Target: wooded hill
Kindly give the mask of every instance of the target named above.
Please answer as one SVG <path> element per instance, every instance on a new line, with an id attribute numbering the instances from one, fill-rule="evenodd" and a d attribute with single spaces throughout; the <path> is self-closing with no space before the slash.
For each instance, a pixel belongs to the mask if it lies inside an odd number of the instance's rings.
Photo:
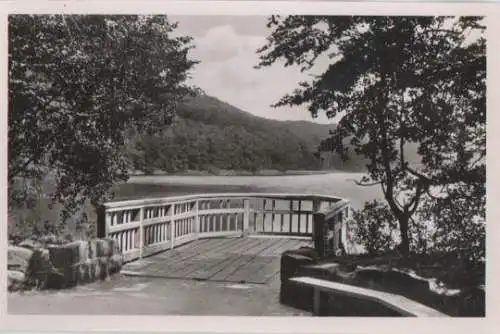
<path id="1" fill-rule="evenodd" d="M 318 156 L 317 149 L 321 141 L 327 138 L 330 130 L 334 128 L 336 124 L 321 124 L 305 121 L 281 121 L 258 117 L 237 108 L 214 97 L 202 95 L 188 99 L 178 107 L 176 117 L 173 124 L 157 135 L 134 135 L 126 149 L 135 170 L 147 173 L 157 170 L 174 173 L 189 170 L 201 170 L 215 173 L 219 170 L 244 170 L 254 172 L 260 170 L 309 170 L 332 169 L 348 171 L 360 171 L 364 169 L 364 162 L 357 157 L 344 163 L 336 154 L 323 152 Z"/>

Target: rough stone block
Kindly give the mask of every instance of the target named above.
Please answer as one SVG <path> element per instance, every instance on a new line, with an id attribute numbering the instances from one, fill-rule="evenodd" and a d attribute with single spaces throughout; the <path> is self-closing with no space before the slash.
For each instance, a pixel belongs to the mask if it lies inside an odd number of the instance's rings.
<path id="1" fill-rule="evenodd" d="M 297 254 L 292 251 L 287 251 L 282 254 L 281 258 L 281 262 L 280 275 L 282 281 L 288 280 L 288 278 L 292 277 L 299 269 L 299 267 L 306 265 L 314 264 L 315 260 L 305 255 Z"/>
<path id="2" fill-rule="evenodd" d="M 40 236 L 39 242 L 44 245 L 46 246 L 51 245 L 60 245 L 65 243 L 66 242 L 62 239 L 53 234 L 49 234 L 41 237 Z"/>
<path id="3" fill-rule="evenodd" d="M 98 239 L 96 242 L 96 256 L 100 258 L 103 257 L 109 257 L 113 255 L 113 244 L 114 240 L 110 239 Z"/>
<path id="4" fill-rule="evenodd" d="M 108 259 L 110 274 L 113 274 L 119 272 L 123 264 L 123 255 L 121 254 L 115 254 Z"/>
<path id="5" fill-rule="evenodd" d="M 100 259 L 99 258 L 95 258 L 91 260 L 89 268 L 89 273 L 90 279 L 92 282 L 98 280 L 100 277 L 101 272 L 101 268 Z"/>
<path id="6" fill-rule="evenodd" d="M 112 249 L 112 255 L 118 254 L 122 254 L 122 253 L 119 246 L 118 242 L 117 242 L 114 240 L 110 240 L 112 247 L 111 245 Z"/>
<path id="7" fill-rule="evenodd" d="M 29 263 L 33 253 L 33 250 L 27 248 L 12 246 L 8 245 L 8 257 L 7 266 L 8 270 L 13 270 L 22 272 L 26 273 Z"/>
<path id="8" fill-rule="evenodd" d="M 35 249 L 43 247 L 41 246 L 43 245 L 39 242 L 32 239 L 26 239 L 19 243 L 19 247 L 21 247 L 34 250 Z"/>
<path id="9" fill-rule="evenodd" d="M 111 274 L 110 266 L 110 262 L 109 258 L 105 257 L 103 257 L 98 259 L 99 267 L 99 275 L 95 278 L 104 279 L 108 278 Z"/>
<path id="10" fill-rule="evenodd" d="M 76 269 L 77 279 L 77 284 L 83 284 L 88 283 L 93 281 L 91 275 L 92 260 L 88 260 L 86 261 L 75 265 Z"/>
<path id="11" fill-rule="evenodd" d="M 301 267 L 317 263 L 314 258 L 301 254 L 295 250 L 284 252 L 281 257 L 281 263 L 280 274 L 281 278 L 280 297 L 280 302 L 287 305 L 301 309 L 307 310 L 312 307 L 313 292 L 312 288 L 304 287 L 289 281 L 289 279 L 298 273 Z M 301 251 L 305 253 L 307 251 Z"/>
<path id="12" fill-rule="evenodd" d="M 97 258 L 97 239 L 92 239 L 88 241 L 88 257 L 89 259 L 93 259 Z"/>
<path id="13" fill-rule="evenodd" d="M 299 254 L 307 257 L 313 260 L 316 262 L 319 260 L 319 256 L 316 250 L 315 249 L 311 247 L 306 247 L 304 246 L 297 249 L 288 251 L 288 253 Z"/>
<path id="14" fill-rule="evenodd" d="M 64 276 L 61 272 L 54 270 L 55 271 L 49 273 L 47 276 L 47 280 L 45 285 L 44 288 L 53 289 L 61 289 L 65 288 L 65 281 Z"/>
<path id="15" fill-rule="evenodd" d="M 78 257 L 79 263 L 87 261 L 90 258 L 89 253 L 89 245 L 88 241 L 79 240 L 79 241 L 72 242 L 78 245 Z"/>
<path id="16" fill-rule="evenodd" d="M 7 272 L 7 281 L 8 291 L 15 291 L 21 288 L 25 283 L 26 278 L 24 273 L 19 271 L 9 270 Z"/>
<path id="17" fill-rule="evenodd" d="M 60 288 L 71 288 L 77 285 L 78 281 L 78 279 L 79 265 L 75 265 L 60 269 L 62 271 L 63 281 L 62 279 L 62 284 Z"/>
<path id="18" fill-rule="evenodd" d="M 50 255 L 48 249 L 36 249 L 31 257 L 27 271 L 27 283 L 40 289 L 47 288 L 50 283 L 50 278 L 52 274 L 57 275 L 57 271 L 54 267 L 50 261 Z"/>
<path id="19" fill-rule="evenodd" d="M 64 245 L 58 246 L 53 246 L 49 247 L 50 259 L 53 264 L 56 268 L 66 268 L 71 267 L 80 262 L 88 260 L 88 243 L 84 241 L 76 241 Z"/>

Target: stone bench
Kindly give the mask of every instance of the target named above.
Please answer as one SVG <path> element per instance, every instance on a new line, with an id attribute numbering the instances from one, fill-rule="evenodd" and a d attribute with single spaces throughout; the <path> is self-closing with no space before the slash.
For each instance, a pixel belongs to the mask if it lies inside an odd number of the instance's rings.
<path id="1" fill-rule="evenodd" d="M 354 286 L 315 278 L 309 277 L 293 277 L 288 280 L 297 284 L 313 288 L 313 316 L 320 316 L 322 307 L 322 293 L 329 293 L 371 301 L 378 303 L 404 316 L 417 317 L 447 317 L 449 316 L 434 309 L 407 298 L 403 296 Z"/>

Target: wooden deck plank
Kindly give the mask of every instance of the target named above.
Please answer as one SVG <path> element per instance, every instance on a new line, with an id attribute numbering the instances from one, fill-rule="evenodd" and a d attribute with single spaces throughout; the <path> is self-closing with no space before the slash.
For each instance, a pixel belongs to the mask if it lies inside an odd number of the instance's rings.
<path id="1" fill-rule="evenodd" d="M 225 280 L 239 270 L 253 261 L 259 261 L 257 254 L 263 250 L 274 245 L 268 240 L 261 240 L 261 242 L 253 247 L 252 253 L 246 253 L 237 260 L 233 262 L 221 271 L 215 275 L 211 277 L 211 279 L 218 280 Z"/>
<path id="2" fill-rule="evenodd" d="M 263 237 L 248 237 L 238 238 L 231 237 L 225 238 L 201 239 L 144 259 L 133 262 L 124 266 L 124 271 L 134 272 L 141 275 L 149 275 L 168 278 L 179 278 L 234 282 L 260 283 L 264 284 L 268 282 L 279 273 L 280 256 L 286 250 L 298 248 L 303 245 L 307 245 L 311 243 L 298 239 Z"/>
<path id="3" fill-rule="evenodd" d="M 270 264 L 277 258 L 272 255 L 275 249 L 279 248 L 283 244 L 288 240 L 280 238 L 280 239 L 269 240 L 269 247 L 266 248 L 259 252 L 257 256 L 232 274 L 224 279 L 226 280 L 235 282 L 260 283 L 266 283 L 270 278 L 276 274 L 275 269 L 276 264 Z M 279 258 L 277 263 L 279 264 Z M 279 270 L 279 265 L 278 266 L 278 272 Z"/>
<path id="4" fill-rule="evenodd" d="M 249 238 L 239 238 L 235 240 L 235 242 L 230 246 L 219 249 L 220 254 L 229 254 L 233 253 L 238 254 L 241 250 L 242 249 L 246 249 L 245 246 L 251 244 L 251 241 L 247 240 Z"/>
<path id="5" fill-rule="evenodd" d="M 233 282 L 259 283 L 267 281 L 269 275 L 268 271 L 262 270 L 275 258 L 271 257 L 267 257 L 257 256 L 233 273 L 225 278 L 225 280 Z"/>
<path id="6" fill-rule="evenodd" d="M 259 270 L 248 274 L 246 281 L 259 284 L 263 284 L 268 282 L 279 274 L 280 270 L 280 258 L 276 257 L 270 257 L 271 260 L 263 265 Z"/>
<path id="7" fill-rule="evenodd" d="M 229 263 L 221 270 L 216 273 L 216 274 L 209 277 L 209 280 L 221 281 L 224 280 L 235 271 L 242 266 L 246 264 L 254 259 L 254 256 L 250 255 L 239 255 L 239 256 L 235 258 L 235 260 Z"/>
<path id="8" fill-rule="evenodd" d="M 167 262 L 171 265 L 179 261 L 184 261 L 197 253 L 198 249 L 202 247 L 205 244 L 212 241 L 208 239 L 194 241 L 193 243 L 187 244 L 175 249 L 166 251 L 146 258 L 137 260 L 133 262 L 127 264 L 122 268 L 125 270 L 138 271 L 142 271 L 146 269 L 159 263 L 163 263 Z"/>
<path id="9" fill-rule="evenodd" d="M 262 256 L 275 256 L 275 254 L 276 250 L 283 246 L 289 240 L 282 238 L 278 238 L 280 239 L 275 239 L 273 246 L 265 250 L 258 255 Z"/>
<path id="10" fill-rule="evenodd" d="M 273 249 L 275 249 L 287 240 L 279 239 L 268 239 L 265 243 L 269 245 L 267 247 L 258 249 L 253 253 L 257 256 L 253 259 L 226 278 L 227 280 L 234 281 L 248 281 L 247 278 L 249 276 L 256 273 L 261 273 L 263 267 L 267 265 L 274 257 L 265 255 L 266 254 L 272 254 Z M 263 274 L 266 275 L 267 271 Z"/>
<path id="11" fill-rule="evenodd" d="M 288 239 L 288 242 L 284 244 L 279 248 L 275 250 L 275 256 L 281 256 L 282 253 L 288 250 L 291 250 L 300 248 L 302 246 L 306 246 L 311 244 L 306 241 L 292 239 Z"/>
<path id="12" fill-rule="evenodd" d="M 287 239 L 282 238 L 281 242 L 277 243 L 272 247 L 267 249 L 261 253 L 261 256 L 265 256 L 270 260 L 262 262 L 260 267 L 256 270 L 243 271 L 237 275 L 238 280 L 242 274 L 246 277 L 245 281 L 253 283 L 263 284 L 271 280 L 275 276 L 279 274 L 280 270 L 280 259 L 281 255 L 285 250 L 298 248 L 303 245 L 308 243 L 301 240 Z"/>
<path id="13" fill-rule="evenodd" d="M 215 240 L 207 239 L 200 239 L 194 241 L 190 243 L 184 244 L 175 248 L 159 254 L 155 255 L 155 258 L 169 258 L 173 255 L 179 254 L 180 253 L 187 254 L 194 253 L 200 248 L 204 246 L 205 244 L 213 242 Z"/>
<path id="14" fill-rule="evenodd" d="M 132 262 L 126 263 L 122 268 L 123 270 L 130 271 L 142 271 L 146 269 L 151 265 L 157 263 L 157 260 L 153 257 L 148 257 L 150 258 L 136 260 Z"/>
<path id="15" fill-rule="evenodd" d="M 259 255 L 261 252 L 270 247 L 274 244 L 274 241 L 270 239 L 261 239 L 259 243 L 259 239 L 255 238 L 248 238 L 253 240 L 254 242 L 254 247 L 245 251 L 244 254 L 247 255 Z"/>
<path id="16" fill-rule="evenodd" d="M 229 255 L 223 258 L 222 260 L 218 259 L 214 264 L 210 265 L 210 263 L 205 266 L 199 266 L 196 270 L 189 273 L 185 275 L 186 278 L 208 280 L 236 260 L 242 255 L 238 254 L 232 254 L 234 255 Z"/>
<path id="17" fill-rule="evenodd" d="M 191 268 L 195 264 L 200 262 L 200 257 L 205 258 L 225 249 L 236 246 L 242 241 L 240 240 L 231 240 L 234 238 L 229 238 L 225 239 L 206 239 L 210 241 L 202 243 L 193 251 L 187 249 L 182 249 L 167 251 L 171 253 L 170 257 L 158 258 L 157 262 L 148 266 L 146 269 L 150 270 L 156 273 L 160 273 L 164 272 L 166 276 L 173 277 L 179 277 L 176 272 L 187 268 Z"/>
<path id="18" fill-rule="evenodd" d="M 210 260 L 214 259 L 222 261 L 229 256 L 231 255 L 227 255 L 233 253 L 226 253 L 226 250 L 221 250 L 208 250 L 205 252 L 201 253 L 196 257 L 190 260 L 184 268 L 181 268 L 172 272 L 171 275 L 178 277 L 182 277 L 194 271 L 201 270 L 207 266 L 214 265 L 218 264 Z M 250 240 L 240 239 L 238 243 L 233 247 L 234 249 L 238 248 L 243 250 L 254 247 L 254 242 Z M 237 259 L 239 254 L 235 254 Z"/>
<path id="19" fill-rule="evenodd" d="M 256 247 L 256 244 L 260 244 L 263 243 L 255 240 L 253 240 L 246 244 L 239 249 L 239 253 L 226 254 L 226 257 L 228 257 L 228 261 L 225 261 L 217 265 L 210 268 L 204 268 L 198 271 L 195 275 L 200 276 L 205 279 L 217 280 L 224 279 L 219 277 L 231 269 L 227 269 L 235 265 L 235 263 L 241 263 L 241 256 L 244 255 L 246 250 L 251 249 Z"/>
<path id="20" fill-rule="evenodd" d="M 215 238 L 213 239 L 201 239 L 191 244 L 184 245 L 178 248 L 175 248 L 169 251 L 165 252 L 164 256 L 158 257 L 159 259 L 171 261 L 184 261 L 205 251 L 208 249 L 222 249 L 229 246 L 234 243 L 238 242 L 229 238 Z"/>
<path id="21" fill-rule="evenodd" d="M 236 255 L 242 255 L 238 253 L 250 248 L 254 247 L 254 241 L 245 239 L 240 239 L 235 243 L 226 248 L 210 249 L 204 252 L 202 252 L 196 257 L 192 258 L 186 266 L 172 272 L 172 275 L 177 276 L 181 276 L 186 275 L 196 270 L 201 269 L 206 265 L 215 264 L 209 260 L 216 259 L 222 261 L 229 256 Z"/>

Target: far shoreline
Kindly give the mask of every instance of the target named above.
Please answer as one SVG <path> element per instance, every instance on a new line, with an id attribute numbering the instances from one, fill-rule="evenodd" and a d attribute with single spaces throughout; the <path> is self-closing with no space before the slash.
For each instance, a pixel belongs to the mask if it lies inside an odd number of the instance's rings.
<path id="1" fill-rule="evenodd" d="M 190 170 L 177 172 L 154 171 L 150 173 L 146 173 L 138 171 L 130 172 L 129 174 L 130 178 L 152 177 L 159 176 L 167 176 L 171 177 L 176 176 L 193 176 L 208 177 L 206 176 L 214 177 L 221 176 L 219 177 L 235 176 L 233 177 L 243 176 L 247 177 L 252 176 L 257 176 L 261 177 L 268 176 L 301 176 L 314 175 L 337 174 L 362 174 L 365 172 L 359 171 L 354 171 L 340 170 L 289 170 L 285 171 L 273 170 L 260 170 L 255 172 L 240 170 L 229 170 L 207 171 Z"/>

